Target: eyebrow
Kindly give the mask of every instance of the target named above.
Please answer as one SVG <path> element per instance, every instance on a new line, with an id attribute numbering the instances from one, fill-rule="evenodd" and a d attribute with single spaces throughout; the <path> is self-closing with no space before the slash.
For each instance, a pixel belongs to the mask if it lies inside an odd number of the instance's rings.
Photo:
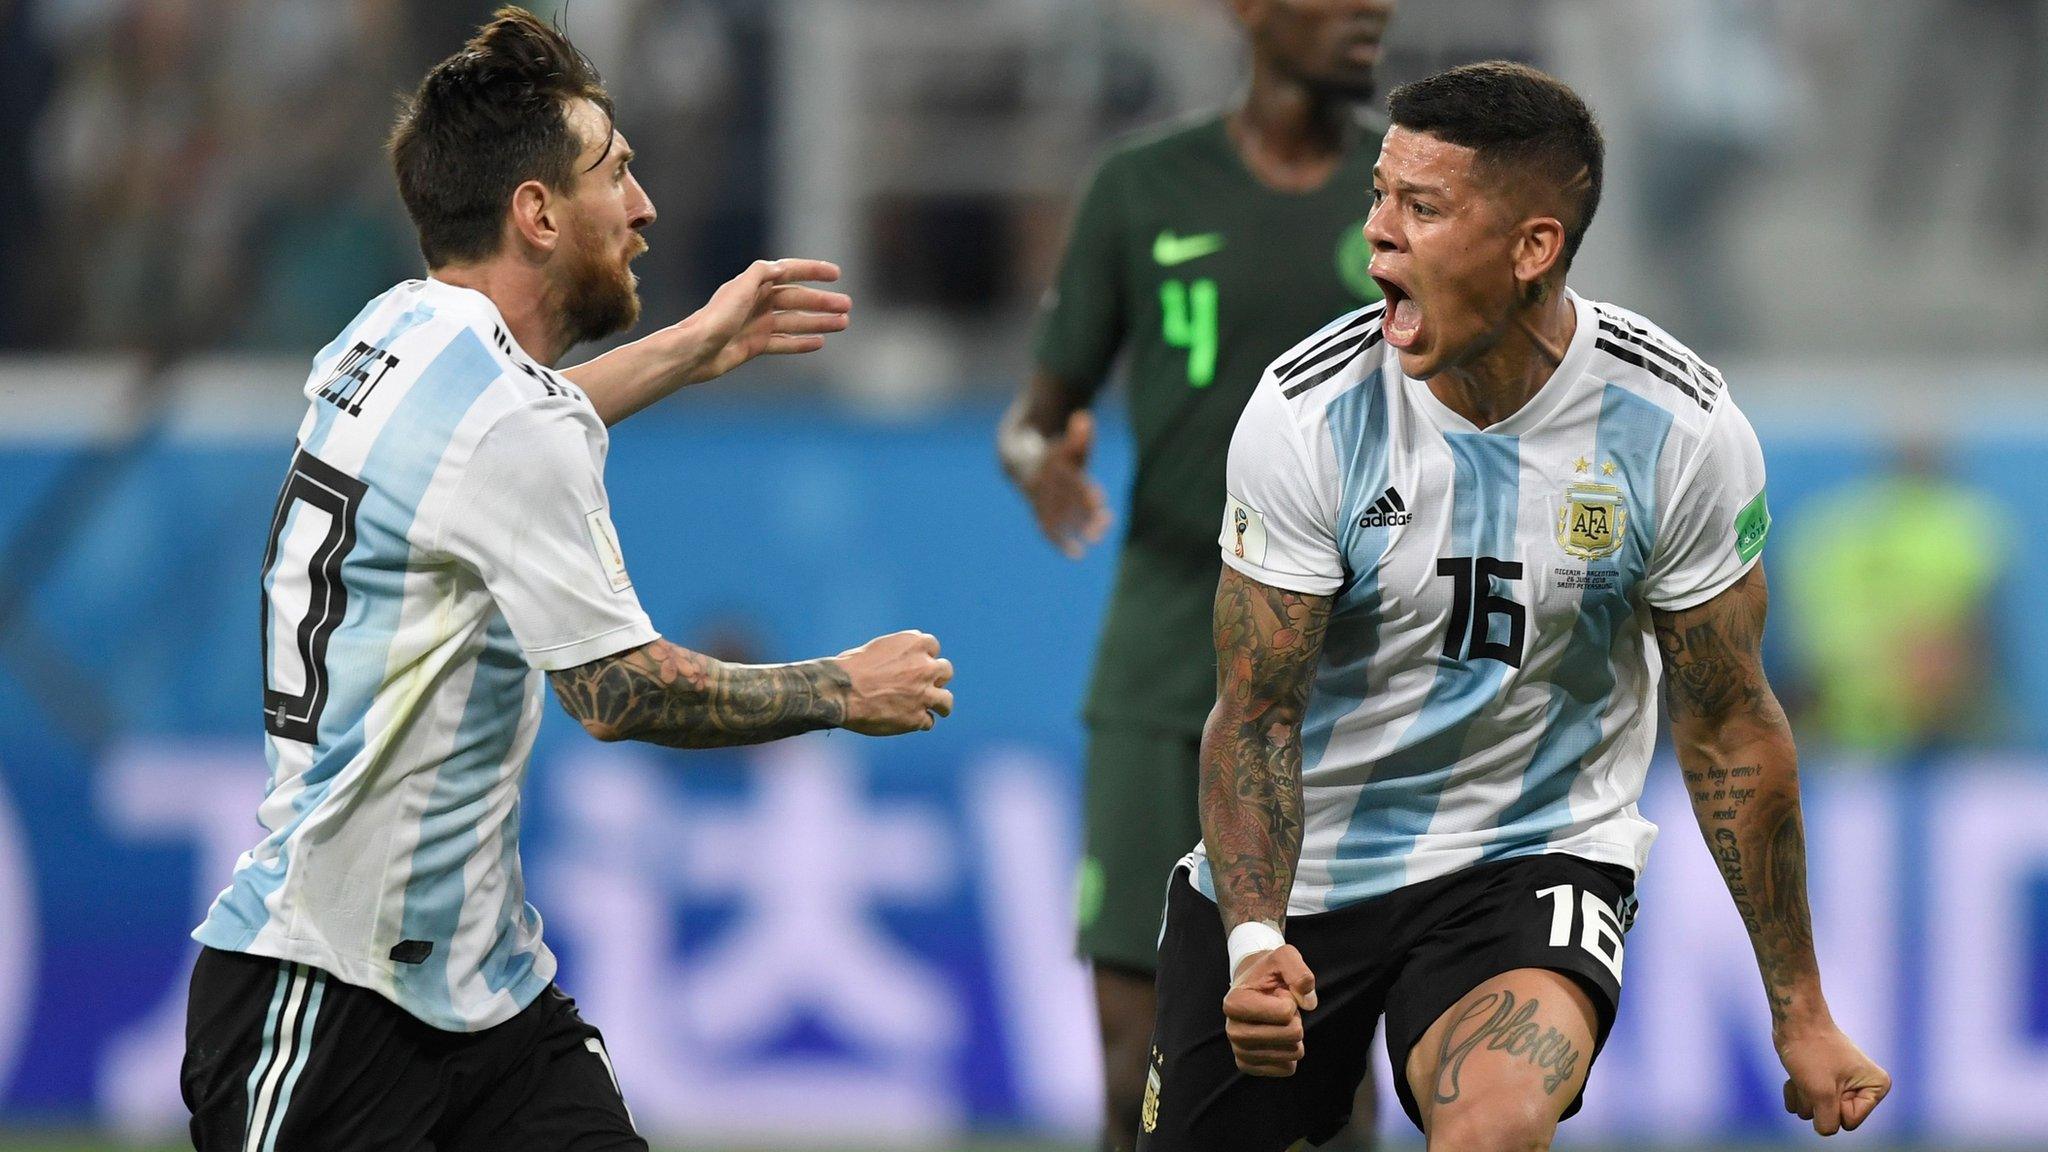
<path id="1" fill-rule="evenodd" d="M 1418 194 L 1441 197 L 1448 196 L 1448 189 L 1440 185 L 1418 183 L 1413 181 L 1403 180 L 1392 183 L 1396 190 L 1408 194 Z M 1385 182 L 1386 178 L 1383 172 L 1375 165 L 1372 174 L 1375 181 Z"/>

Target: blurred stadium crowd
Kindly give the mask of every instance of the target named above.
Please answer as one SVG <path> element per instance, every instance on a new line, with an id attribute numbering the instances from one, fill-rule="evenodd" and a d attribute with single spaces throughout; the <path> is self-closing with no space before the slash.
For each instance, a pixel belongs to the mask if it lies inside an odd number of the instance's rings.
<path id="1" fill-rule="evenodd" d="M 0 6 L 11 117 L 8 126 L 4 248 L 11 268 L 35 266 L 37 277 L 8 277 L 0 343 L 17 348 L 301 348 L 321 340 L 366 297 L 417 270 L 417 259 L 380 150 L 399 95 L 488 15 L 492 3 L 376 0 L 44 0 Z M 696 230 L 730 232 L 745 252 L 758 248 L 759 189 L 719 189 L 720 149 L 761 135 L 735 95 L 748 63 L 748 3 L 587 4 L 576 16 L 584 39 L 631 54 L 615 63 L 613 86 L 628 122 L 648 125 L 642 163 L 665 188 L 672 219 L 694 221 Z M 662 269 L 649 288 L 666 294 L 701 288 Z M 737 204 L 740 220 L 726 220 L 712 202 Z"/>
<path id="2" fill-rule="evenodd" d="M 2048 140 L 2043 140 L 2048 8 L 2041 0 L 1909 0 L 1848 10 L 1825 0 L 1445 0 L 1402 8 L 1383 71 L 1390 84 L 1460 60 L 1496 54 L 1533 61 L 1580 85 L 1604 117 L 1612 151 L 1608 222 L 1592 234 L 1583 279 L 1605 296 L 1638 300 L 1707 353 L 1759 352 L 2036 351 L 2048 346 L 2048 283 L 2033 272 L 2048 249 Z M 1227 99 L 1239 81 L 1240 49 L 1223 0 L 544 0 L 604 69 L 662 215 L 645 275 L 651 316 L 675 314 L 755 253 L 807 242 L 846 262 L 866 301 L 938 319 L 940 347 L 1019 347 L 1022 317 L 1056 257 L 1067 206 L 1094 149 L 1117 131 Z M 33 350 L 157 346 L 297 350 L 322 340 L 363 299 L 416 266 L 379 148 L 397 96 L 489 10 L 485 0 L 11 0 L 0 4 L 0 82 L 7 96 L 0 240 L 8 268 L 37 271 L 0 280 L 0 347 Z M 947 390 L 1001 385 L 984 358 L 981 372 L 940 371 Z"/>

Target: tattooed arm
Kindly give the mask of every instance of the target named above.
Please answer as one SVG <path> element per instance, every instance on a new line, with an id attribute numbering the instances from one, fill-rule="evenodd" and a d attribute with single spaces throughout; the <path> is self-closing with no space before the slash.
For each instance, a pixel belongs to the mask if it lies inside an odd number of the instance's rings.
<path id="1" fill-rule="evenodd" d="M 725 663 L 661 640 L 582 665 L 549 674 L 562 706 L 599 740 L 636 740 L 682 747 L 713 747 L 760 743 L 823 728 L 842 727 L 869 735 L 888 735 L 927 729 L 952 710 L 951 662 L 940 658 L 937 640 L 921 632 L 898 632 L 836 657 L 791 664 L 751 665 Z"/>
<path id="2" fill-rule="evenodd" d="M 1792 1079 L 1786 1084 L 1786 1104 L 1824 1134 L 1858 1125 L 1889 1089 L 1890 1079 L 1835 1027 L 1822 993 L 1806 891 L 1806 858 L 1796 754 L 1789 724 L 1764 675 L 1760 653 L 1769 595 L 1760 562 L 1724 592 L 1694 608 L 1653 614 L 1676 750 L 1696 818 L 1753 944 L 1772 1016 L 1774 1041 Z"/>
<path id="3" fill-rule="evenodd" d="M 1805 888 L 1805 855 L 1795 749 L 1787 720 L 1763 674 L 1760 649 L 1768 595 L 1761 564 L 1723 593 L 1695 609 L 1655 613 L 1655 626 L 1664 664 L 1667 705 L 1678 756 L 1697 819 L 1756 950 L 1775 1028 L 1817 1013 L 1824 1013 Z"/>
<path id="4" fill-rule="evenodd" d="M 1273 938 L 1284 923 L 1303 834 L 1300 727 L 1330 611 L 1330 598 L 1272 588 L 1225 566 L 1218 588 L 1213 624 L 1218 663 L 1218 698 L 1205 727 L 1200 749 L 1199 804 L 1204 843 L 1227 937 L 1242 925 L 1265 924 L 1245 934 L 1265 938 L 1244 941 L 1223 1006 L 1227 1033 L 1238 1068 L 1259 1076 L 1291 1076 L 1304 1052 L 1301 1011 L 1315 1007 L 1314 977 L 1296 949 Z"/>
<path id="5" fill-rule="evenodd" d="M 1282 926 L 1301 846 L 1303 816 L 1300 783 L 1302 718 L 1329 615 L 1330 598 L 1282 590 L 1260 583 L 1226 566 L 1219 584 L 1212 621 L 1218 664 L 1218 699 L 1206 723 L 1200 749 L 1199 803 L 1203 837 L 1227 934 L 1241 923 L 1257 921 Z"/>

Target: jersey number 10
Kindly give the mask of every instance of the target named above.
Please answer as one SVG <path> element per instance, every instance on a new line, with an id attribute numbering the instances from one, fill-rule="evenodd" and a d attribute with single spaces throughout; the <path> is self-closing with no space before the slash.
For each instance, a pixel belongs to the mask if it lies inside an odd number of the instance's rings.
<path id="1" fill-rule="evenodd" d="M 342 563 L 355 545 L 357 516 L 368 488 L 365 484 L 301 449 L 296 453 L 275 509 L 262 569 L 264 576 L 261 625 L 265 727 L 273 736 L 315 744 L 320 720 L 328 699 L 330 685 L 325 664 L 329 640 L 347 613 L 347 590 L 340 578 Z M 309 555 L 304 576 L 307 582 L 306 614 L 296 623 L 292 647 L 303 671 L 298 692 L 280 691 L 272 658 L 272 582 L 297 578 L 298 573 L 274 572 L 295 504 L 327 516 L 327 526 Z"/>

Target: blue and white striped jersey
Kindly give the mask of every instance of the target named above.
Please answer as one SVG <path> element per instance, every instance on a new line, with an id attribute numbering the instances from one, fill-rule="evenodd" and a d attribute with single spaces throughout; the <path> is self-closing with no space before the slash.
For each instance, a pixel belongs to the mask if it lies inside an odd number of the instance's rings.
<path id="1" fill-rule="evenodd" d="M 536 912 L 526 901 L 518 850 L 521 786 L 543 705 L 542 672 L 570 667 L 646 643 L 657 637 L 633 592 L 611 522 L 602 476 L 608 431 L 580 390 L 518 349 L 486 295 L 432 280 L 405 282 L 376 299 L 315 360 L 306 387 L 310 405 L 274 515 L 262 573 L 265 730 L 272 778 L 258 817 L 267 835 L 249 851 L 193 936 L 205 945 L 304 963 L 384 995 L 432 1027 L 476 1031 L 511 1018 L 545 988 L 556 970 Z"/>
<path id="2" fill-rule="evenodd" d="M 1636 810 L 1653 746 L 1659 673 L 1650 610 L 1688 608 L 1721 593 L 1757 561 L 1768 525 L 1760 446 L 1717 372 L 1639 315 L 1572 294 L 1577 329 L 1555 374 L 1519 412 L 1481 431 L 1402 373 L 1397 353 L 1380 339 L 1379 305 L 1345 316 L 1287 352 L 1269 370 L 1242 417 L 1231 445 L 1221 546 L 1226 564 L 1270 586 L 1335 598 L 1303 726 L 1304 840 L 1289 912 L 1300 915 L 1339 907 L 1493 859 L 1559 851 L 1640 870 L 1657 829 Z M 1214 898 L 1201 846 L 1192 854 L 1199 888 Z"/>

